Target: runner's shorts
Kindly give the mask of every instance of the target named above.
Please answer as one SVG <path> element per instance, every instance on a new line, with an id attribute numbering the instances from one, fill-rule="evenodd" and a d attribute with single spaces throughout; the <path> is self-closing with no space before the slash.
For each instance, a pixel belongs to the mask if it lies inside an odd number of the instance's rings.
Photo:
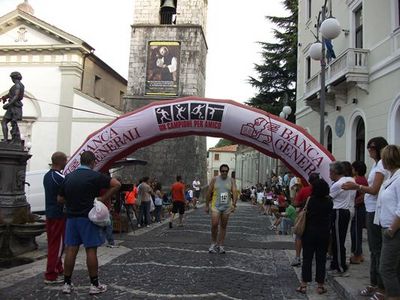
<path id="1" fill-rule="evenodd" d="M 74 218 L 67 218 L 65 240 L 65 246 L 78 246 L 83 244 L 85 248 L 90 248 L 97 247 L 103 244 L 105 240 L 102 227 L 100 227 L 91 222 L 88 218 L 82 217 L 78 217 Z"/>
<path id="2" fill-rule="evenodd" d="M 220 207 L 212 207 L 211 210 L 213 213 L 223 214 L 226 215 L 232 213 L 233 210 L 231 206 L 222 206 Z"/>
<path id="3" fill-rule="evenodd" d="M 184 214 L 185 208 L 185 203 L 180 201 L 173 201 L 172 213 L 176 213 L 179 212 L 180 215 Z"/>

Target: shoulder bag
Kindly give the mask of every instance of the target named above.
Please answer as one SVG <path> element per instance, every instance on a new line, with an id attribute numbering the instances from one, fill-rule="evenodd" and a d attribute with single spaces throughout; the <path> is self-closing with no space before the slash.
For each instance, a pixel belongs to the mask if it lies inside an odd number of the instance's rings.
<path id="1" fill-rule="evenodd" d="M 293 232 L 297 235 L 302 236 L 304 232 L 306 223 L 306 218 L 307 208 L 310 197 L 309 196 L 304 207 L 297 215 L 295 221 L 293 228 Z"/>

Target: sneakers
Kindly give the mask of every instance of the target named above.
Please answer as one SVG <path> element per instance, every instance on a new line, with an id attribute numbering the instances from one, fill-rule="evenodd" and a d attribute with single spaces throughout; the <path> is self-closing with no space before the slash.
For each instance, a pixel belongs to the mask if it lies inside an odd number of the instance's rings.
<path id="1" fill-rule="evenodd" d="M 272 225 L 268 228 L 271 230 L 275 230 L 278 228 L 274 225 Z"/>
<path id="2" fill-rule="evenodd" d="M 106 247 L 113 248 L 119 248 L 119 246 L 114 244 L 107 244 Z"/>
<path id="3" fill-rule="evenodd" d="M 215 244 L 211 244 L 210 248 L 209 249 L 209 253 L 215 254 L 218 253 L 218 246 Z"/>
<path id="4" fill-rule="evenodd" d="M 92 284 L 91 284 L 89 292 L 90 296 L 91 295 L 99 294 L 107 291 L 107 286 L 104 284 L 100 284 L 97 286 L 96 286 Z"/>
<path id="5" fill-rule="evenodd" d="M 226 252 L 223 246 L 219 246 L 215 244 L 211 244 L 210 248 L 209 249 L 209 253 L 215 254 L 217 253 L 221 254 L 225 254 Z"/>
<path id="6" fill-rule="evenodd" d="M 107 286 L 104 284 L 100 284 L 97 286 L 91 284 L 89 291 L 89 294 L 92 295 L 99 294 L 104 292 L 107 291 Z M 74 286 L 71 284 L 64 283 L 62 290 L 62 293 L 65 294 L 71 294 L 74 289 Z"/>
<path id="7" fill-rule="evenodd" d="M 300 257 L 297 257 L 292 261 L 291 266 L 298 267 L 296 266 L 301 266 L 301 261 Z"/>
<path id="8" fill-rule="evenodd" d="M 62 290 L 62 293 L 65 294 L 71 294 L 71 292 L 72 292 L 74 288 L 72 284 L 64 283 Z"/>
<path id="9" fill-rule="evenodd" d="M 60 284 L 64 282 L 64 280 L 63 276 L 59 276 L 54 280 L 50 280 L 46 279 L 45 278 L 44 283 L 49 285 L 56 284 Z"/>

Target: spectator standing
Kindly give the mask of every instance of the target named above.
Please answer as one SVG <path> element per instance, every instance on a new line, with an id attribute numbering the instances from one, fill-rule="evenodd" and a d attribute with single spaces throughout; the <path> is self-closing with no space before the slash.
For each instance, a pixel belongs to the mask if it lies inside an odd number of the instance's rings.
<path id="1" fill-rule="evenodd" d="M 332 185 L 330 189 L 330 196 L 333 202 L 332 227 L 332 251 L 333 257 L 331 262 L 332 276 L 341 276 L 345 277 L 349 275 L 347 271 L 348 267 L 346 264 L 346 252 L 345 243 L 350 217 L 350 209 L 354 207 L 355 191 L 350 190 L 346 191 L 341 188 L 344 183 L 350 181 L 355 182 L 353 178 L 345 176 L 346 172 L 345 165 L 341 162 L 337 161 L 330 164 L 330 177 L 334 183 Z"/>
<path id="2" fill-rule="evenodd" d="M 132 190 L 125 193 L 125 204 L 129 214 L 133 215 L 136 218 L 134 219 L 138 219 L 138 217 L 136 205 L 136 201 L 138 190 L 136 184 L 134 184 Z"/>
<path id="3" fill-rule="evenodd" d="M 193 191 L 194 189 L 193 202 L 194 208 L 197 208 L 197 202 L 199 201 L 200 197 L 201 188 L 201 184 L 197 176 L 194 181 L 192 183 Z"/>
<path id="4" fill-rule="evenodd" d="M 266 191 L 265 195 L 264 210 L 264 215 L 271 215 L 271 207 L 273 203 L 273 199 L 275 198 L 275 195 L 270 188 L 267 188 Z"/>
<path id="5" fill-rule="evenodd" d="M 257 204 L 259 205 L 260 211 L 263 211 L 263 205 L 265 196 L 264 194 L 264 190 L 261 188 L 260 187 L 257 191 L 256 198 L 257 196 Z"/>
<path id="6" fill-rule="evenodd" d="M 379 273 L 379 266 L 382 244 L 382 240 L 381 227 L 373 222 L 375 215 L 378 193 L 384 180 L 388 177 L 388 171 L 384 169 L 381 159 L 381 152 L 384 147 L 388 145 L 387 141 L 382 137 L 374 137 L 368 141 L 367 148 L 369 155 L 374 161 L 373 165 L 368 176 L 368 186 L 359 185 L 354 182 L 347 182 L 341 186 L 346 190 L 358 190 L 365 193 L 364 200 L 366 211 L 366 223 L 368 240 L 368 244 L 370 252 L 370 284 L 360 291 L 360 295 L 368 297 L 374 296 L 382 298 L 384 289 L 383 282 Z"/>
<path id="7" fill-rule="evenodd" d="M 327 292 L 325 287 L 326 259 L 329 240 L 329 235 L 331 224 L 331 216 L 333 205 L 332 201 L 329 196 L 329 185 L 322 179 L 316 179 L 311 183 L 312 187 L 311 194 L 307 207 L 305 229 L 302 238 L 303 252 L 302 281 L 300 285 L 297 289 L 298 292 L 305 294 L 307 289 L 307 283 L 312 281 L 312 262 L 315 253 L 316 267 L 316 281 L 318 285 L 317 290 L 317 294 L 323 294 Z"/>
<path id="8" fill-rule="evenodd" d="M 376 213 L 380 214 L 375 218 L 375 222 L 381 225 L 383 229 L 383 241 L 380 262 L 380 272 L 385 288 L 387 299 L 392 300 L 396 300 L 400 299 L 400 147 L 396 145 L 388 145 L 381 151 L 383 167 L 390 172 L 389 178 L 383 183 L 379 193 Z"/>
<path id="9" fill-rule="evenodd" d="M 154 202 L 155 208 L 154 215 L 155 213 L 155 221 L 159 223 L 161 223 L 161 211 L 163 206 L 162 201 L 162 197 L 161 192 L 160 190 L 156 190 L 155 194 L 155 198 Z"/>
<path id="10" fill-rule="evenodd" d="M 193 191 L 188 183 L 187 188 L 185 192 L 185 198 L 187 205 L 187 209 L 190 209 L 190 205 L 191 206 L 193 202 L 192 203 L 193 199 Z"/>
<path id="11" fill-rule="evenodd" d="M 66 218 L 63 209 L 63 205 L 57 201 L 57 197 L 60 186 L 64 180 L 64 176 L 61 172 L 65 167 L 67 160 L 67 156 L 62 152 L 54 152 L 51 158 L 52 163 L 51 168 L 45 175 L 43 179 L 43 184 L 45 192 L 45 203 L 46 225 L 47 240 L 48 248 L 47 265 L 45 275 L 45 284 L 56 284 L 64 282 L 62 276 L 64 270 L 61 257 L 64 249 L 64 242 Z"/>
<path id="12" fill-rule="evenodd" d="M 292 202 L 295 198 L 296 194 L 300 187 L 299 188 L 299 183 L 300 181 L 298 177 L 294 176 L 290 179 L 289 188 L 290 199 Z"/>
<path id="13" fill-rule="evenodd" d="M 175 214 L 179 212 L 179 222 L 178 226 L 183 226 L 183 217 L 185 210 L 185 186 L 180 175 L 179 174 L 176 178 L 176 182 L 171 186 L 172 204 L 172 211 L 171 218 L 169 224 L 169 228 L 173 228 L 173 220 L 175 216 Z"/>
<path id="14" fill-rule="evenodd" d="M 311 173 L 308 179 L 309 185 L 302 187 L 296 195 L 295 199 L 294 200 L 294 205 L 297 209 L 297 212 L 301 211 L 304 207 L 308 198 L 311 196 L 312 190 L 312 185 L 313 181 L 319 179 L 319 174 L 317 173 Z M 296 256 L 295 258 L 291 264 L 291 266 L 300 266 L 301 264 L 301 258 L 300 258 L 302 246 L 302 237 L 298 235 L 296 235 L 295 240 L 295 244 Z"/>
<path id="15" fill-rule="evenodd" d="M 94 199 L 99 196 L 100 190 L 104 188 L 108 189 L 102 197 L 97 199 L 103 202 L 108 199 L 119 190 L 121 184 L 116 179 L 108 177 L 98 172 L 91 170 L 94 168 L 96 158 L 93 152 L 89 151 L 85 151 L 81 155 L 80 161 L 81 165 L 74 171 L 66 176 L 64 181 L 59 191 L 60 201 L 65 202 L 67 212 L 66 235 L 65 243 L 66 249 L 64 276 L 64 284 L 62 292 L 69 295 L 73 290 L 73 286 L 71 280 L 77 254 L 79 250 L 80 244 L 84 245 L 86 252 L 86 261 L 91 284 L 89 294 L 97 294 L 107 291 L 107 285 L 99 284 L 98 273 L 97 247 L 104 243 L 104 238 L 101 228 L 90 221 L 88 217 L 88 213 L 93 207 Z"/>
<path id="16" fill-rule="evenodd" d="M 151 223 L 151 218 L 150 211 L 152 198 L 152 194 L 153 192 L 149 184 L 149 176 L 148 178 L 147 176 L 142 178 L 140 185 L 138 187 L 138 198 L 140 198 L 139 214 L 138 223 L 138 227 L 144 226 L 149 227 Z"/>
<path id="17" fill-rule="evenodd" d="M 289 185 L 290 180 L 289 175 L 289 173 L 287 172 L 285 172 L 283 178 L 283 188 L 286 189 Z"/>
<path id="18" fill-rule="evenodd" d="M 254 206 L 256 203 L 256 190 L 255 186 L 251 186 L 250 190 L 251 192 L 250 196 L 251 202 Z"/>
<path id="19" fill-rule="evenodd" d="M 353 254 L 350 258 L 350 264 L 360 264 L 364 260 L 362 254 L 362 231 L 365 226 L 366 222 L 365 218 L 366 214 L 365 206 L 364 201 L 364 193 L 360 191 L 357 191 L 355 199 L 354 208 L 354 215 L 351 221 L 350 234 L 351 232 L 351 250 Z M 364 186 L 368 186 L 368 182 L 365 177 L 366 171 L 366 164 L 362 161 L 356 161 L 352 163 L 353 174 L 356 184 Z"/>

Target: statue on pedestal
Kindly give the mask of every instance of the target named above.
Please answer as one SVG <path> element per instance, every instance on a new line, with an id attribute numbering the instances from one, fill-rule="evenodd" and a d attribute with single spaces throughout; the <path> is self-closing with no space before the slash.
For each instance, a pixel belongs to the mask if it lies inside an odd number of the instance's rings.
<path id="1" fill-rule="evenodd" d="M 21 144 L 21 138 L 19 128 L 17 122 L 22 120 L 22 107 L 23 105 L 22 100 L 24 96 L 24 86 L 21 82 L 23 76 L 18 72 L 13 72 L 9 75 L 14 84 L 10 89 L 8 94 L 3 96 L 2 98 L 4 104 L 3 107 L 6 111 L 2 120 L 1 123 L 3 135 L 3 141 L 8 142 L 8 128 L 7 124 L 11 121 L 11 143 L 16 144 Z M 8 99 L 8 103 L 4 103 L 7 101 Z"/>

